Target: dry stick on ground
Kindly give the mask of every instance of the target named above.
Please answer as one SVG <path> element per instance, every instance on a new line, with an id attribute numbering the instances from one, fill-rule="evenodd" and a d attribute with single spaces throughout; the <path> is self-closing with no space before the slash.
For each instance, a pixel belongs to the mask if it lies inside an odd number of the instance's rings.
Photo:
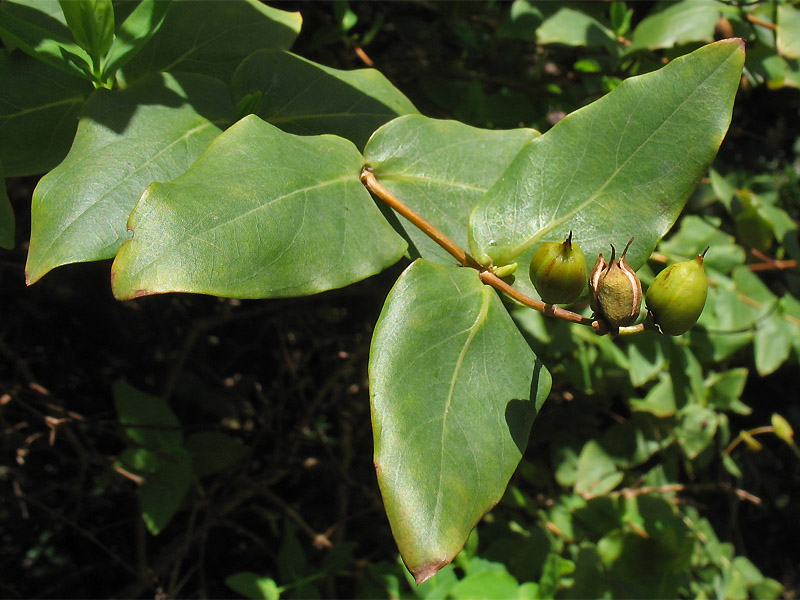
<path id="1" fill-rule="evenodd" d="M 418 213 L 406 205 L 379 182 L 369 167 L 364 167 L 361 174 L 361 181 L 369 191 L 396 211 L 431 238 L 464 266 L 477 270 L 482 282 L 507 295 L 522 304 L 549 316 L 592 327 L 595 332 L 602 335 L 609 332 L 604 321 L 592 319 L 562 308 L 531 298 L 508 284 L 496 275 L 488 268 L 480 264 L 447 236 Z M 621 327 L 619 334 L 632 334 L 644 330 L 644 323 L 630 327 Z"/>

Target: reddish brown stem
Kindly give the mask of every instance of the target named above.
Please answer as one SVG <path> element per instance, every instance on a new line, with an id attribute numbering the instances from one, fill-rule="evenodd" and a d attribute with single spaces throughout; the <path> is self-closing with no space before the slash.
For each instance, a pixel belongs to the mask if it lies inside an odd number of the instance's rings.
<path id="1" fill-rule="evenodd" d="M 447 236 L 418 213 L 406 205 L 379 182 L 369 167 L 363 167 L 360 180 L 370 192 L 388 205 L 426 234 L 455 258 L 461 265 L 476 269 L 483 282 L 526 306 L 552 317 L 592 327 L 595 332 L 602 335 L 609 332 L 604 322 L 592 319 L 562 308 L 529 297 L 508 284 L 496 275 L 488 268 L 480 264 Z M 636 333 L 644 329 L 643 324 L 620 329 L 620 334 Z"/>

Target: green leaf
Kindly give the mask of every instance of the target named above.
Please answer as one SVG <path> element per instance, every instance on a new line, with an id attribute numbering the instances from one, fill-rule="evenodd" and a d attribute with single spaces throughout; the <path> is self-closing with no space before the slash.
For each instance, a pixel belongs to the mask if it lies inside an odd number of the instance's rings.
<path id="1" fill-rule="evenodd" d="M 689 459 L 695 459 L 712 441 L 718 425 L 718 414 L 712 410 L 694 403 L 682 409 L 681 415 L 676 432 L 676 439 Z"/>
<path id="2" fill-rule="evenodd" d="M 787 420 L 779 414 L 773 413 L 771 417 L 771 422 L 775 435 L 788 444 L 793 444 L 793 439 L 794 433 L 793 429 Z"/>
<path id="3" fill-rule="evenodd" d="M 542 8 L 530 0 L 514 0 L 504 21 L 498 30 L 499 37 L 523 40 L 532 42 L 536 41 L 536 30 L 542 22 L 543 18 L 543 13 Z"/>
<path id="4" fill-rule="evenodd" d="M 179 422 L 165 401 L 142 392 L 122 381 L 114 383 L 113 391 L 115 406 L 117 410 L 119 422 L 125 429 L 125 435 L 132 440 L 139 446 L 150 449 L 163 451 L 168 453 L 183 449 L 183 437 Z"/>
<path id="5" fill-rule="evenodd" d="M 101 58 L 107 53 L 113 41 L 115 25 L 113 4 L 111 0 L 60 0 L 60 4 L 67 23 L 77 44 L 87 52 L 91 58 L 93 67 L 99 67 Z"/>
<path id="6" fill-rule="evenodd" d="M 3 9 L 17 18 L 28 22 L 46 31 L 55 38 L 69 39 L 71 34 L 61 7 L 60 0 L 2 0 Z M 13 46 L 6 45 L 10 50 Z"/>
<path id="7" fill-rule="evenodd" d="M 623 480 L 624 474 L 619 472 L 613 460 L 603 448 L 594 439 L 586 443 L 581 451 L 578 462 L 576 479 L 574 487 L 575 493 L 585 496 L 602 496 L 614 489 Z"/>
<path id="8" fill-rule="evenodd" d="M 680 219 L 678 230 L 671 234 L 669 239 L 662 241 L 659 245 L 659 251 L 667 255 L 671 262 L 679 262 L 693 259 L 708 247 L 708 251 L 703 260 L 704 269 L 714 269 L 722 273 L 729 273 L 734 267 L 744 264 L 745 258 L 745 252 L 743 248 L 735 243 L 735 239 L 730 235 L 720 230 L 721 220 L 707 220 L 695 215 L 687 215 Z"/>
<path id="9" fill-rule="evenodd" d="M 171 4 L 171 0 L 141 0 L 137 6 L 119 26 L 116 35 L 103 63 L 103 74 L 107 79 L 112 77 L 117 70 L 129 62 L 160 29 Z"/>
<path id="10" fill-rule="evenodd" d="M 79 112 L 93 88 L 87 81 L 78 78 L 24 55 L 9 57 L 4 51 L 0 51 L 0 161 L 4 166 L 6 176 L 19 176 L 43 173 L 55 167 L 66 155 L 75 134 Z"/>
<path id="11" fill-rule="evenodd" d="M 800 10 L 789 4 L 781 3 L 777 5 L 777 15 L 776 44 L 778 53 L 787 58 L 791 58 L 795 59 L 800 58 Z"/>
<path id="12" fill-rule="evenodd" d="M 638 387 L 643 385 L 658 375 L 664 364 L 664 337 L 654 332 L 645 332 L 635 336 L 627 336 L 632 339 L 627 340 L 627 354 L 629 363 L 628 372 L 633 386 Z"/>
<path id="13" fill-rule="evenodd" d="M 225 579 L 225 583 L 229 588 L 247 598 L 255 600 L 278 600 L 280 596 L 280 591 L 276 583 L 273 578 L 246 571 L 234 574 L 229 576 Z"/>
<path id="14" fill-rule="evenodd" d="M 191 457 L 185 450 L 175 452 L 167 456 L 152 453 L 158 459 L 155 469 L 150 473 L 145 475 L 145 482 L 139 489 L 141 512 L 146 525 L 151 534 L 158 535 L 169 523 L 180 508 L 194 479 Z"/>
<path id="15" fill-rule="evenodd" d="M 120 457 L 119 462 L 124 468 L 138 472 L 145 479 L 139 490 L 142 516 L 150 532 L 155 535 L 161 532 L 179 509 L 194 478 L 191 459 L 183 444 L 183 436 L 178 420 L 164 401 L 139 391 L 124 382 L 117 382 L 114 386 L 114 400 L 120 423 L 124 428 L 125 434 L 133 443 Z"/>
<path id="16" fill-rule="evenodd" d="M 656 49 L 694 42 L 708 43 L 714 40 L 715 25 L 721 14 L 721 3 L 711 0 L 684 0 L 680 2 L 660 2 L 650 14 L 637 25 L 633 32 L 631 43 L 628 52 L 641 49 Z"/>
<path id="17" fill-rule="evenodd" d="M 672 380 L 668 377 L 662 376 L 656 384 L 649 390 L 644 399 L 631 399 L 630 402 L 632 410 L 648 412 L 658 417 L 665 417 L 673 415 L 677 411 L 677 407 Z"/>
<path id="18" fill-rule="evenodd" d="M 774 311 L 779 300 L 765 284 L 758 275 L 743 265 L 733 270 L 732 277 L 735 288 L 735 303 L 732 318 L 731 327 L 737 329 L 754 326 Z"/>
<path id="19" fill-rule="evenodd" d="M 188 71 L 216 77 L 228 83 L 239 64 L 253 52 L 266 48 L 288 49 L 300 31 L 301 18 L 299 13 L 292 13 L 269 7 L 255 0 L 204 0 L 203 2 L 177 1 L 172 3 L 160 29 L 152 38 L 121 71 L 122 78 L 129 83 L 150 73 L 161 71 Z"/>
<path id="20" fill-rule="evenodd" d="M 153 76 L 130 88 L 119 91 L 96 90 L 86 105 L 73 146 L 63 162 L 40 181 L 33 194 L 31 240 L 26 269 L 28 284 L 35 282 L 51 269 L 64 264 L 112 258 L 121 244 L 130 237 L 126 225 L 129 214 L 148 185 L 154 181 L 169 181 L 186 170 L 233 117 L 233 109 L 226 87 L 213 78 L 193 74 L 165 75 Z"/>
<path id="21" fill-rule="evenodd" d="M 92 60 L 88 53 L 77 44 L 49 30 L 39 26 L 34 22 L 18 17 L 15 13 L 27 14 L 31 12 L 37 13 L 37 7 L 33 5 L 23 6 L 24 11 L 11 9 L 4 3 L 0 8 L 0 34 L 6 44 L 10 44 L 21 49 L 26 53 L 52 66 L 72 74 L 89 80 L 93 79 L 92 74 Z M 40 15 L 34 20 L 45 20 L 46 17 Z"/>
<path id="22" fill-rule="evenodd" d="M 229 469 L 247 455 L 247 450 L 234 438 L 229 435 L 219 432 L 199 432 L 188 437 L 186 441 L 186 447 L 192 457 L 194 471 L 198 477 L 202 477 Z"/>
<path id="23" fill-rule="evenodd" d="M 536 40 L 538 44 L 546 45 L 555 43 L 570 46 L 586 47 L 599 46 L 613 49 L 616 44 L 616 35 L 604 25 L 584 11 L 568 7 L 561 7 L 556 12 L 545 19 L 536 31 Z"/>
<path id="24" fill-rule="evenodd" d="M 659 239 L 671 228 L 688 197 L 714 157 L 730 121 L 732 103 L 741 75 L 744 53 L 739 40 L 727 40 L 707 46 L 675 60 L 657 72 L 628 79 L 608 95 L 561 120 L 550 131 L 528 144 L 476 207 L 470 218 L 470 248 L 479 263 L 506 264 L 539 242 L 557 240 L 570 230 L 588 258 L 609 250 L 610 242 L 620 247 L 631 237 L 637 238 L 627 255 L 631 268 L 638 269 L 650 255 Z"/>
<path id="25" fill-rule="evenodd" d="M 330 68 L 281 50 L 263 50 L 250 55 L 235 72 L 231 85 L 234 99 L 237 103 L 250 94 L 261 92 L 262 100 L 254 114 L 290 133 L 305 135 L 329 133 L 345 137 L 362 149 L 376 128 L 400 115 L 417 112 L 412 103 L 379 72 L 373 69 L 346 71 Z"/>
<path id="26" fill-rule="evenodd" d="M 507 572 L 489 571 L 484 571 L 466 577 L 453 586 L 448 596 L 457 600 L 486 599 L 504 600 L 517 597 L 517 591 L 519 584 L 515 578 Z"/>
<path id="27" fill-rule="evenodd" d="M 499 178 L 516 155 L 540 133 L 530 129 L 493 131 L 474 128 L 458 122 L 437 120 L 418 115 L 409 115 L 393 120 L 375 132 L 365 148 L 365 157 L 379 181 L 407 205 L 422 215 L 460 246 L 466 249 L 469 213 L 482 196 Z M 453 265 L 454 258 L 416 227 L 399 217 L 399 224 L 412 244 L 411 251 L 412 257 L 422 257 L 442 264 Z"/>
<path id="28" fill-rule="evenodd" d="M 334 136 L 301 137 L 288 134 L 250 114 L 219 136 L 189 170 L 170 183 L 153 183 L 139 201 L 128 223 L 134 237 L 120 248 L 112 269 L 113 292 L 121 300 L 148 294 L 180 291 L 244 298 L 287 297 L 312 294 L 348 285 L 372 275 L 395 263 L 404 253 L 406 245 L 385 220 L 360 181 L 362 158 L 351 142 Z"/>
<path id="29" fill-rule="evenodd" d="M 635 412 L 623 422 L 615 424 L 605 431 L 599 440 L 600 446 L 611 456 L 618 467 L 627 469 L 641 464 L 648 460 L 668 443 L 663 434 L 658 427 L 658 423 L 655 418 L 642 412 Z"/>
<path id="30" fill-rule="evenodd" d="M 10 249 L 14 247 L 15 218 L 13 208 L 8 197 L 6 186 L 2 185 L 0 189 L 0 248 Z M 0 162 L 0 181 L 4 181 L 4 175 L 2 162 Z"/>
<path id="31" fill-rule="evenodd" d="M 403 559 L 418 583 L 428 579 L 457 554 L 480 517 L 498 502 L 524 451 L 532 421 L 550 389 L 550 375 L 528 347 L 494 291 L 482 284 L 475 270 L 441 266 L 419 259 L 404 272 L 390 292 L 373 335 L 369 368 L 376 471 L 386 511 Z"/>
<path id="32" fill-rule="evenodd" d="M 716 408 L 720 410 L 729 410 L 737 413 L 746 415 L 751 413 L 752 409 L 740 401 L 744 389 L 749 371 L 745 368 L 735 368 L 726 371 L 720 374 L 713 374 L 707 379 L 706 383 L 709 388 L 709 402 Z"/>
<path id="33" fill-rule="evenodd" d="M 628 9 L 624 1 L 612 1 L 609 10 L 609 16 L 613 30 L 617 35 L 624 36 L 629 30 L 633 13 L 633 9 Z"/>
<path id="34" fill-rule="evenodd" d="M 774 372 L 788 359 L 791 352 L 793 342 L 800 334 L 800 327 L 794 323 L 785 319 L 780 309 L 757 323 L 754 340 L 754 352 L 756 369 L 760 376 L 764 376 Z"/>

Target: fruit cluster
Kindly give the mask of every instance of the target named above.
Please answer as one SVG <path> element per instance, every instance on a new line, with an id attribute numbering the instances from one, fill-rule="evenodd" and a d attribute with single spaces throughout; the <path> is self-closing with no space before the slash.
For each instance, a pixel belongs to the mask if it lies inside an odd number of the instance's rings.
<path id="1" fill-rule="evenodd" d="M 692 260 L 671 265 L 659 273 L 647 290 L 645 302 L 653 321 L 663 333 L 676 336 L 684 333 L 695 324 L 704 307 L 707 294 L 707 281 L 703 266 L 704 252 Z M 596 317 L 604 321 L 613 333 L 621 327 L 631 325 L 639 318 L 642 299 L 642 287 L 639 278 L 626 261 L 626 254 L 632 242 L 632 237 L 617 260 L 613 244 L 609 263 L 600 253 L 588 278 L 590 304 Z M 587 280 L 587 268 L 584 254 L 570 233 L 564 242 L 547 242 L 541 245 L 531 260 L 530 269 L 531 281 L 544 302 L 551 304 L 568 304 L 576 301 L 581 295 Z"/>

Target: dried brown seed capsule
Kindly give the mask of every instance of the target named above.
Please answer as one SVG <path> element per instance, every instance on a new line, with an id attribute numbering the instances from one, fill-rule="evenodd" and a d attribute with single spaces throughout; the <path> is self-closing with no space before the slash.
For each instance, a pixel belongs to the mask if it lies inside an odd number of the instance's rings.
<path id="1" fill-rule="evenodd" d="M 585 255 L 578 245 L 572 241 L 572 231 L 564 242 L 547 242 L 541 245 L 533 257 L 530 264 L 530 276 L 533 284 L 543 301 L 552 304 L 566 304 L 571 303 L 578 299 L 585 285 L 587 274 Z"/>
<path id="2" fill-rule="evenodd" d="M 612 244 L 611 263 L 606 263 L 602 255 L 599 256 L 592 271 L 589 282 L 591 290 L 591 304 L 596 313 L 603 317 L 613 329 L 632 324 L 638 317 L 640 310 L 642 298 L 641 282 L 636 274 L 627 263 L 625 256 L 633 240 L 632 237 L 618 260 L 615 260 L 616 251 Z"/>

